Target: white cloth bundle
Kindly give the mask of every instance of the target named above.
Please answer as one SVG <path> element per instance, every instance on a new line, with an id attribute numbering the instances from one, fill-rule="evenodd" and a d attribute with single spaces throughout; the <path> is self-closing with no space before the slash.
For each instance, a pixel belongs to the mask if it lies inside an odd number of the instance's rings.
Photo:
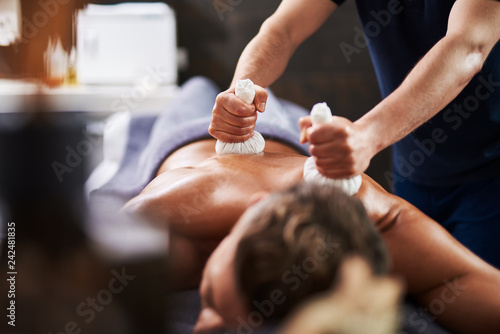
<path id="1" fill-rule="evenodd" d="M 360 175 L 347 179 L 330 179 L 320 174 L 317 169 L 315 161 L 313 157 L 309 157 L 306 161 L 304 166 L 303 177 L 306 182 L 315 182 L 323 185 L 326 184 L 330 184 L 343 190 L 347 194 L 351 196 L 357 193 L 361 187 L 362 179 Z M 311 120 L 313 125 L 317 125 L 332 122 L 332 115 L 330 109 L 326 103 L 317 103 L 313 108 L 311 112 Z"/>
<path id="2" fill-rule="evenodd" d="M 262 135 L 255 130 L 252 137 L 244 142 L 230 143 L 223 142 L 219 140 L 217 141 L 215 149 L 218 155 L 233 154 L 257 154 L 263 152 L 265 145 L 265 141 Z M 236 85 L 235 95 L 246 103 L 251 104 L 253 103 L 255 95 L 255 87 L 253 82 L 249 79 L 239 80 Z"/>

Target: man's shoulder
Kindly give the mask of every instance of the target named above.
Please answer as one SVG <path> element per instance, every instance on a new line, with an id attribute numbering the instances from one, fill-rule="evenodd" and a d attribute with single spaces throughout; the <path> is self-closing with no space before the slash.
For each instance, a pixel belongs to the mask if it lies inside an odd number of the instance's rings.
<path id="1" fill-rule="evenodd" d="M 384 232 L 391 227 L 396 221 L 396 219 L 404 201 L 389 193 L 375 181 L 364 173 L 362 176 L 362 184 L 360 190 L 355 196 L 357 198 L 362 201 L 370 218 L 380 231 Z"/>

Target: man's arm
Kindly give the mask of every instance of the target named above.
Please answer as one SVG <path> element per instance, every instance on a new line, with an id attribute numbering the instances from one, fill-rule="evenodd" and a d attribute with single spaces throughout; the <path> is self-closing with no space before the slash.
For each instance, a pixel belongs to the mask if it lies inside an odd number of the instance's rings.
<path id="1" fill-rule="evenodd" d="M 263 23 L 259 32 L 247 46 L 240 57 L 230 88 L 218 96 L 214 107 L 212 121 L 208 132 L 216 138 L 226 142 L 241 142 L 250 138 L 255 125 L 256 117 L 256 110 L 264 112 L 267 93 L 263 87 L 267 87 L 280 77 L 287 65 L 289 60 L 299 45 L 320 27 L 337 7 L 331 0 L 283 0 L 276 12 Z M 250 79 L 257 85 L 254 105 L 247 105 L 234 95 L 236 82 L 241 79 Z"/>
<path id="2" fill-rule="evenodd" d="M 317 164 L 321 173 L 329 177 L 340 178 L 359 174 L 367 168 L 370 160 L 375 154 L 404 137 L 435 115 L 458 95 L 480 69 L 493 47 L 500 38 L 500 2 L 496 0 L 457 0 L 450 13 L 446 36 L 439 41 L 419 62 L 403 82 L 401 86 L 364 116 L 354 123 L 339 117 L 338 122 L 309 129 L 309 140 L 312 145 L 311 152 L 317 159 Z M 303 119 L 301 125 L 304 129 L 310 127 L 309 119 Z"/>
<path id="3" fill-rule="evenodd" d="M 376 223 L 389 250 L 393 272 L 403 276 L 407 287 L 407 292 L 417 300 L 429 314 L 455 333 L 500 333 L 500 272 L 480 259 L 457 241 L 439 225 L 405 200 L 389 194 L 368 177 L 364 176 L 363 185 L 358 196 L 363 202 L 370 216 Z M 411 321 L 422 323 L 423 315 L 418 313 Z"/>

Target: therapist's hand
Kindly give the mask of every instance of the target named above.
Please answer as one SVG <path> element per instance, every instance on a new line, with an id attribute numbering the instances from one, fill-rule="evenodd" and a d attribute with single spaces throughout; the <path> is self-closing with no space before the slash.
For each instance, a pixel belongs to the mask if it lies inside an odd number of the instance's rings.
<path id="1" fill-rule="evenodd" d="M 301 130 L 301 134 L 300 139 L 301 143 L 309 142 L 309 149 L 311 154 L 315 159 L 318 171 L 323 175 L 330 178 L 338 179 L 352 177 L 361 174 L 368 168 L 370 161 L 376 152 L 372 144 L 374 141 L 367 138 L 366 133 L 359 126 L 347 119 L 342 117 L 333 116 L 333 121 L 330 123 L 313 126 L 312 125 L 310 116 L 300 118 L 299 123 Z"/>
<path id="2" fill-rule="evenodd" d="M 257 111 L 264 112 L 268 94 L 265 89 L 255 84 L 255 89 L 256 93 L 253 104 L 246 104 L 234 94 L 236 89 L 232 88 L 219 94 L 216 99 L 212 114 L 212 119 L 208 131 L 213 137 L 224 142 L 242 142 L 247 140 L 252 137 L 257 117 Z"/>

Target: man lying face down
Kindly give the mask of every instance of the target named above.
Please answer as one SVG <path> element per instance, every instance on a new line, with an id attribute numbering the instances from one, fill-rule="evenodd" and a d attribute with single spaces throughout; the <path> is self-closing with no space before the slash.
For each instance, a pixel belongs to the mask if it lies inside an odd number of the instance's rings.
<path id="1" fill-rule="evenodd" d="M 369 177 L 364 177 L 362 187 L 356 197 L 367 203 L 367 213 L 358 199 L 350 198 L 337 190 L 313 185 L 300 184 L 288 190 L 275 194 L 248 208 L 230 233 L 220 244 L 207 261 L 200 287 L 203 305 L 196 329 L 200 333 L 223 329 L 236 332 L 257 321 L 249 318 L 251 312 L 262 314 L 269 311 L 269 301 L 273 302 L 271 312 L 262 317 L 265 323 L 282 319 L 292 308 L 306 297 L 335 285 L 339 266 L 343 258 L 356 254 L 367 260 L 376 274 L 393 273 L 402 276 L 408 293 L 445 327 L 456 333 L 497 333 L 500 327 L 500 273 L 477 257 L 454 239 L 441 227 L 410 204 L 383 191 Z"/>
<path id="2" fill-rule="evenodd" d="M 346 255 L 358 254 L 367 259 L 375 273 L 382 274 L 387 271 L 400 275 L 406 284 L 406 291 L 446 327 L 458 333 L 498 333 L 500 329 L 500 272 L 481 260 L 451 237 L 444 229 L 407 202 L 388 193 L 364 174 L 361 188 L 354 199 L 329 188 L 301 185 L 285 190 L 302 182 L 303 165 L 307 157 L 293 141 L 286 141 L 286 135 L 266 134 L 267 127 L 256 128 L 267 138 L 265 151 L 261 154 L 215 156 L 215 140 L 200 137 L 186 142 L 163 159 L 154 179 L 140 193 L 126 204 L 123 210 L 142 215 L 155 222 L 168 225 L 171 243 L 172 270 L 175 274 L 179 288 L 200 287 L 203 307 L 196 328 L 199 333 L 221 330 L 237 331 L 242 321 L 264 300 L 275 300 L 275 309 L 267 320 L 280 319 L 290 311 L 293 306 L 312 293 L 328 289 L 335 281 L 339 264 Z M 265 193 L 277 193 L 266 198 L 259 202 Z M 268 103 L 266 114 L 274 114 Z M 207 89 L 200 84 L 200 91 Z"/>
<path id="3" fill-rule="evenodd" d="M 250 332 L 261 324 L 280 321 L 297 305 L 313 294 L 335 288 L 341 263 L 348 257 L 358 255 L 366 260 L 376 275 L 386 274 L 389 268 L 388 255 L 384 244 L 375 226 L 370 220 L 361 202 L 346 195 L 332 186 L 320 186 L 316 184 L 299 183 L 289 189 L 270 195 L 247 209 L 229 234 L 216 249 L 207 262 L 200 288 L 203 303 L 195 333 L 209 333 L 213 330 L 227 329 L 242 333 Z"/>

